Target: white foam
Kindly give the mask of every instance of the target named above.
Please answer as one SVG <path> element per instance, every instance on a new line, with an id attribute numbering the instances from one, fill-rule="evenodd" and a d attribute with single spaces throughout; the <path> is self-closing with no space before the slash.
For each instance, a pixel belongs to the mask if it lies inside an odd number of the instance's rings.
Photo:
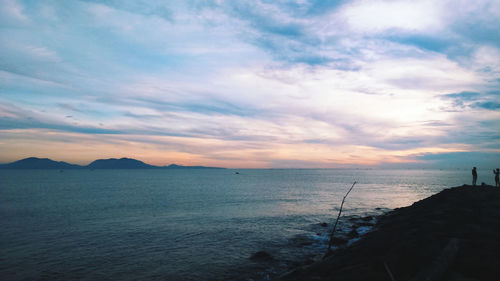
<path id="1" fill-rule="evenodd" d="M 363 235 L 371 231 L 373 227 L 371 226 L 360 226 L 355 230 L 361 235 Z"/>

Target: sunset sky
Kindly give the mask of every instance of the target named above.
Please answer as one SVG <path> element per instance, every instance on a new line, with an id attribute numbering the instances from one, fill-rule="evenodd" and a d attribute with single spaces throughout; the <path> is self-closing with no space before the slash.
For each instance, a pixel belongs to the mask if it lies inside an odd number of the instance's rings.
<path id="1" fill-rule="evenodd" d="M 389 167 L 470 167 L 497 168 L 500 164 L 500 1 L 322 1 L 318 0 L 166 1 L 30 1 L 0 0 L 0 164 L 31 156 L 84 164 L 98 158 L 131 157 L 156 165 L 176 164 L 218 166 L 236 168 L 322 168 L 378 166 Z"/>

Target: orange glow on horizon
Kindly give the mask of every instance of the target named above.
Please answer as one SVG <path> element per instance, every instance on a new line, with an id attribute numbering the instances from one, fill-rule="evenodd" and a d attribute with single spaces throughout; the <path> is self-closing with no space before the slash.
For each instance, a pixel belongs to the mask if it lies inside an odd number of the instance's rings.
<path id="1" fill-rule="evenodd" d="M 458 144 L 453 146 L 444 147 L 430 147 L 402 150 L 386 150 L 372 147 L 351 145 L 331 146 L 324 144 L 312 144 L 296 143 L 286 144 L 251 141 L 238 141 L 165 136 L 111 135 L 93 135 L 73 133 L 66 133 L 48 130 L 0 130 L 0 136 L 5 136 L 1 146 L 2 162 L 10 162 L 32 156 L 85 165 L 96 159 L 125 157 L 137 159 L 149 164 L 161 166 L 170 164 L 212 166 L 231 168 L 332 168 L 352 165 L 367 166 L 374 166 L 384 163 L 416 163 L 412 156 L 428 153 L 438 153 L 467 151 L 466 146 Z"/>

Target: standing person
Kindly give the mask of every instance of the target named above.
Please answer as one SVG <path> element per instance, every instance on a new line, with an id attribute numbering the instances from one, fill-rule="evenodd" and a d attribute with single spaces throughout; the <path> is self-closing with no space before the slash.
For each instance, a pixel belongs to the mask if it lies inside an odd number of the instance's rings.
<path id="1" fill-rule="evenodd" d="M 495 172 L 495 170 L 493 170 L 493 172 L 495 175 L 495 185 L 496 187 L 500 187 L 500 183 L 499 178 L 500 170 L 498 167 Z"/>
<path id="2" fill-rule="evenodd" d="M 473 179 L 472 181 L 472 185 L 475 186 L 476 186 L 477 176 L 477 174 L 476 167 L 473 167 L 472 172 Z"/>

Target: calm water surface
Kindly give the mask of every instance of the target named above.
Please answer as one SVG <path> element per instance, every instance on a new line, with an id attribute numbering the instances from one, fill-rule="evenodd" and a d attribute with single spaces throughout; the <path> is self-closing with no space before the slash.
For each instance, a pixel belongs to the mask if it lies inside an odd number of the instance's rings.
<path id="1" fill-rule="evenodd" d="M 378 214 L 393 208 L 406 206 L 448 187 L 470 183 L 470 170 L 338 170 L 284 169 L 280 170 L 239 170 L 240 174 L 235 174 L 233 170 L 93 170 L 0 170 L 0 280 L 71 280 L 264 280 L 277 275 L 302 261 L 323 254 L 326 246 L 328 229 L 320 226 L 321 222 L 333 223 L 343 196 L 354 180 L 359 181 L 344 205 L 341 229 L 348 230 L 348 218 Z M 254 261 L 248 258 L 261 249 L 274 256 L 274 261 Z M 494 183 L 492 174 L 480 170 L 478 182 Z"/>

